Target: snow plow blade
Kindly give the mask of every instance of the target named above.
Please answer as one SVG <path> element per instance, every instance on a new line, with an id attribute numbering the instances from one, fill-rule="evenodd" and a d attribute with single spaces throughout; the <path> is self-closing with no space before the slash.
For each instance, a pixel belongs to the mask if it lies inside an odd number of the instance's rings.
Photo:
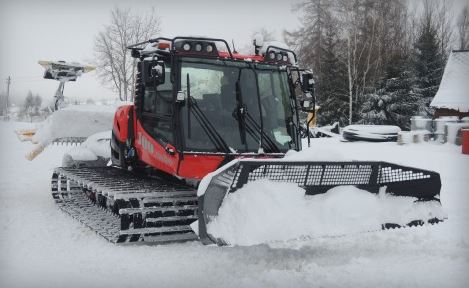
<path id="1" fill-rule="evenodd" d="M 313 195 L 326 193 L 329 189 L 343 185 L 352 185 L 360 189 L 377 194 L 385 190 L 385 194 L 391 196 L 399 196 L 414 197 L 416 202 L 434 201 L 440 207 L 439 195 L 441 186 L 440 175 L 435 172 L 383 162 L 362 161 L 342 162 L 288 162 L 274 159 L 272 160 L 240 160 L 225 169 L 214 172 L 211 177 L 199 190 L 198 205 L 198 231 L 199 237 L 204 244 L 212 244 L 225 245 L 229 243 L 223 239 L 211 235 L 207 228 L 208 224 L 217 216 L 222 203 L 227 195 L 235 192 L 249 182 L 264 179 L 276 182 L 285 182 L 294 183 L 305 190 L 305 195 Z M 422 225 L 426 223 L 433 224 L 445 220 L 434 217 L 429 219 L 416 219 L 403 226 L 413 226 Z M 402 226 L 395 223 L 382 223 L 382 229 L 397 228 Z"/>

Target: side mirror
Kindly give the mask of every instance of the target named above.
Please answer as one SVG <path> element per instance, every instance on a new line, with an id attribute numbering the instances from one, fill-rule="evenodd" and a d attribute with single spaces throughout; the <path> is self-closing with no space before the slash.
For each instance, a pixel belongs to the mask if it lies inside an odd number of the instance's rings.
<path id="1" fill-rule="evenodd" d="M 301 98 L 303 99 L 299 99 L 299 110 L 304 111 L 302 112 L 312 113 L 316 108 L 314 100 L 311 98 Z"/>
<path id="2" fill-rule="evenodd" d="M 178 91 L 177 94 L 176 101 L 179 102 L 184 102 L 186 98 L 186 92 L 184 91 Z"/>
<path id="3" fill-rule="evenodd" d="M 301 89 L 303 93 L 303 96 L 299 97 L 298 99 L 300 106 L 299 104 L 299 109 L 304 112 L 313 112 L 315 108 L 314 86 L 314 82 L 313 73 L 310 71 L 304 71 L 301 75 Z"/>
<path id="4" fill-rule="evenodd" d="M 305 93 L 309 92 L 309 93 L 313 94 L 314 90 L 314 82 L 313 73 L 311 72 L 304 72 L 301 76 L 301 83 L 302 91 Z"/>
<path id="5" fill-rule="evenodd" d="M 142 68 L 143 74 L 143 80 L 145 84 L 145 86 L 158 85 L 159 85 L 165 82 L 165 65 L 163 61 L 149 60 L 147 61 L 143 61 L 143 70 Z"/>

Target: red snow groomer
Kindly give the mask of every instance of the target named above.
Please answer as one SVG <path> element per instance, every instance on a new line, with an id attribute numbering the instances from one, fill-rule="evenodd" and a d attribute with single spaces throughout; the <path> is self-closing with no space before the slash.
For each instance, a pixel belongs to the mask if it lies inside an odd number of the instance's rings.
<path id="1" fill-rule="evenodd" d="M 313 73 L 297 66 L 295 53 L 285 48 L 254 43 L 255 55 L 242 55 L 232 51 L 225 40 L 193 37 L 177 37 L 152 39 L 130 46 L 131 54 L 138 62 L 134 104 L 118 108 L 115 115 L 111 145 L 113 165 L 108 167 L 57 167 L 52 178 L 52 194 L 59 207 L 112 242 L 154 241 L 158 243 L 198 239 L 189 225 L 199 219 L 199 238 L 205 243 L 224 243 L 223 239 L 212 238 L 206 226 L 216 215 L 227 193 L 234 193 L 248 182 L 260 179 L 294 183 L 305 189 L 307 195 L 323 193 L 338 185 L 354 185 L 375 194 L 384 186 L 388 195 L 415 197 L 415 201 L 434 201 L 439 203 L 440 179 L 438 173 L 382 162 L 291 162 L 280 160 L 289 149 L 302 150 L 299 111 L 315 112 Z M 412 221 L 407 225 L 420 225 L 444 220 L 430 216 Z M 216 170 L 210 179 L 198 198 L 197 187 L 203 177 Z M 391 222 L 382 224 L 384 229 L 403 225 Z M 218 169 L 236 158 L 238 161 L 224 169 Z"/>

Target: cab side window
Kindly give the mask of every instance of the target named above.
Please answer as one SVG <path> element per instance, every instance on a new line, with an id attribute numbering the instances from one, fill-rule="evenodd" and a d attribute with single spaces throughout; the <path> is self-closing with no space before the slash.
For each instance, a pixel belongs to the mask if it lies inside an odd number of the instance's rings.
<path id="1" fill-rule="evenodd" d="M 160 141 L 172 143 L 173 141 L 172 117 L 173 111 L 173 98 L 171 78 L 171 67 L 166 63 L 165 70 L 165 82 L 157 86 L 155 92 L 155 87 L 150 85 L 146 86 L 144 91 L 142 107 L 142 122 L 145 129 L 153 138 Z"/>

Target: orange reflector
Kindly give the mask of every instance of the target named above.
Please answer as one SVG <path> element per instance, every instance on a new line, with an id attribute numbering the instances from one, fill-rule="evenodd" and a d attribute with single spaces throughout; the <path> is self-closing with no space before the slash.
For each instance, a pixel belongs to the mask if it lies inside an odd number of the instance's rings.
<path id="1" fill-rule="evenodd" d="M 158 43 L 158 47 L 156 48 L 161 49 L 169 49 L 170 47 L 170 43 Z"/>

